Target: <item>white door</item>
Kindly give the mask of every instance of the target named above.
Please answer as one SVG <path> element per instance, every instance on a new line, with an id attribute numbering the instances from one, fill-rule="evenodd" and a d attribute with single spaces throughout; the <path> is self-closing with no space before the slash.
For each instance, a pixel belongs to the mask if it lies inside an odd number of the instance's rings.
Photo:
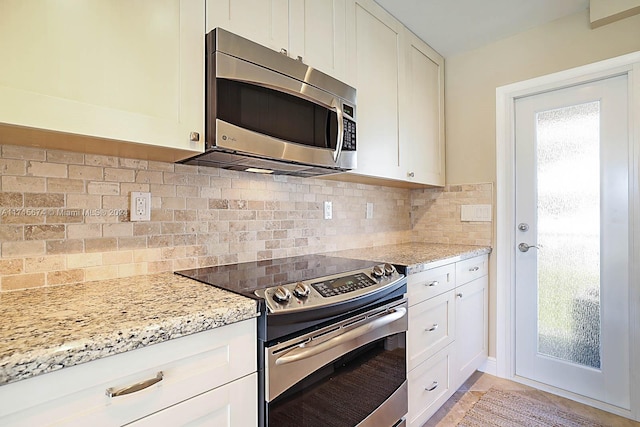
<path id="1" fill-rule="evenodd" d="M 629 163 L 627 77 L 619 76 L 572 87 L 517 99 L 515 106 L 516 175 L 515 258 L 516 375 L 623 408 L 630 409 L 629 328 Z"/>

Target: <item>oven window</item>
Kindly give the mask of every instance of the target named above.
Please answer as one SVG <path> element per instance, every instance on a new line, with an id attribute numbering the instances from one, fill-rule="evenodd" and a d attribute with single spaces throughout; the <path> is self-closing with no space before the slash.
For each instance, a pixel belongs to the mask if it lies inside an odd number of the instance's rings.
<path id="1" fill-rule="evenodd" d="M 401 333 L 372 342 L 345 355 L 312 374 L 284 393 L 268 405 L 268 425 L 282 427 L 337 427 L 354 426 L 363 420 L 373 412 L 403 384 L 406 378 L 405 351 L 405 333 Z"/>
<path id="2" fill-rule="evenodd" d="M 337 115 L 335 111 L 301 98 L 274 90 L 254 85 L 227 79 L 217 79 L 216 93 L 217 111 L 218 118 L 234 125 L 263 134 L 288 141 L 310 146 L 335 150 L 337 145 L 338 128 Z"/>

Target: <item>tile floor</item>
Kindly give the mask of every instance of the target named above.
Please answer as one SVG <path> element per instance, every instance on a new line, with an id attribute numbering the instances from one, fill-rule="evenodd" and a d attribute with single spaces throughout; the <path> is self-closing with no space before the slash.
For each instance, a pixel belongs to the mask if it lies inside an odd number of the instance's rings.
<path id="1" fill-rule="evenodd" d="M 476 371 L 432 417 L 422 427 L 448 427 L 455 426 L 463 418 L 466 411 L 491 387 L 507 391 L 526 391 L 528 396 L 545 403 L 553 405 L 563 409 L 569 409 L 580 415 L 594 420 L 611 427 L 639 427 L 640 423 L 632 421 L 592 407 L 564 398 L 532 388 L 528 386 Z"/>

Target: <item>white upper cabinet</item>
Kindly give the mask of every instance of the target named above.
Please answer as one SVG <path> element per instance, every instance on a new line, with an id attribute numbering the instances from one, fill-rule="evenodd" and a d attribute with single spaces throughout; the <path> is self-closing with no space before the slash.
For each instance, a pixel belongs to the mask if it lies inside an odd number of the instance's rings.
<path id="1" fill-rule="evenodd" d="M 0 124 L 4 124 L 3 129 L 32 128 L 141 144 L 140 152 L 151 145 L 176 149 L 186 158 L 188 153 L 202 152 L 204 148 L 204 0 L 94 0 L 82 2 L 3 0 L 0 4 L 0 57 L 4 58 L 0 71 Z M 199 141 L 192 141 L 192 132 L 199 134 Z"/>
<path id="2" fill-rule="evenodd" d="M 346 67 L 346 0 L 290 0 L 290 21 L 289 25 L 290 33 L 289 53 L 292 58 L 301 57 L 304 63 L 348 84 L 354 84 L 347 78 Z"/>
<path id="3" fill-rule="evenodd" d="M 399 178 L 399 150 L 398 146 L 399 126 L 399 95 L 400 77 L 403 71 L 402 64 L 402 28 L 399 22 L 389 15 L 379 6 L 371 0 L 350 0 L 348 11 L 349 45 L 348 56 L 351 62 L 349 69 L 354 72 L 354 80 L 357 91 L 357 168 L 354 173 L 361 175 L 393 179 Z"/>
<path id="4" fill-rule="evenodd" d="M 349 0 L 347 17 L 348 41 L 347 56 L 352 62 L 348 65 L 358 92 L 357 143 L 358 154 L 357 169 L 349 175 L 358 177 L 390 179 L 401 185 L 414 186 L 441 186 L 445 185 L 444 162 L 444 59 L 372 0 Z"/>
<path id="5" fill-rule="evenodd" d="M 207 19 L 206 28 L 208 32 L 217 27 L 221 27 L 233 33 L 280 52 L 286 51 L 287 55 L 294 59 L 300 59 L 306 64 L 338 79 L 346 81 L 345 12 L 347 0 L 207 0 Z"/>
<path id="6" fill-rule="evenodd" d="M 445 185 L 444 162 L 445 158 L 444 133 L 444 60 L 441 56 L 411 32 L 406 29 L 405 58 L 405 70 L 404 89 L 400 98 L 401 104 L 399 144 L 400 150 L 400 167 L 406 181 L 439 186 Z"/>
<path id="7" fill-rule="evenodd" d="M 289 18 L 288 14 L 289 0 L 206 0 L 206 34 L 218 26 L 222 28 L 275 50 L 288 49 L 289 39 Z"/>

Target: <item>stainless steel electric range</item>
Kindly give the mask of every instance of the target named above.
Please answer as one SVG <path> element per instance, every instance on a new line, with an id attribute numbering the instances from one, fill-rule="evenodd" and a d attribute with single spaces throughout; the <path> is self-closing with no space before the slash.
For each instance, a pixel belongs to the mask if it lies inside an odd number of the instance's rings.
<path id="1" fill-rule="evenodd" d="M 405 275 L 389 264 L 321 255 L 302 256 L 186 270 L 178 274 L 258 300 L 261 314 L 258 320 L 259 426 L 286 427 L 402 426 L 407 412 L 406 351 L 407 309 Z"/>

